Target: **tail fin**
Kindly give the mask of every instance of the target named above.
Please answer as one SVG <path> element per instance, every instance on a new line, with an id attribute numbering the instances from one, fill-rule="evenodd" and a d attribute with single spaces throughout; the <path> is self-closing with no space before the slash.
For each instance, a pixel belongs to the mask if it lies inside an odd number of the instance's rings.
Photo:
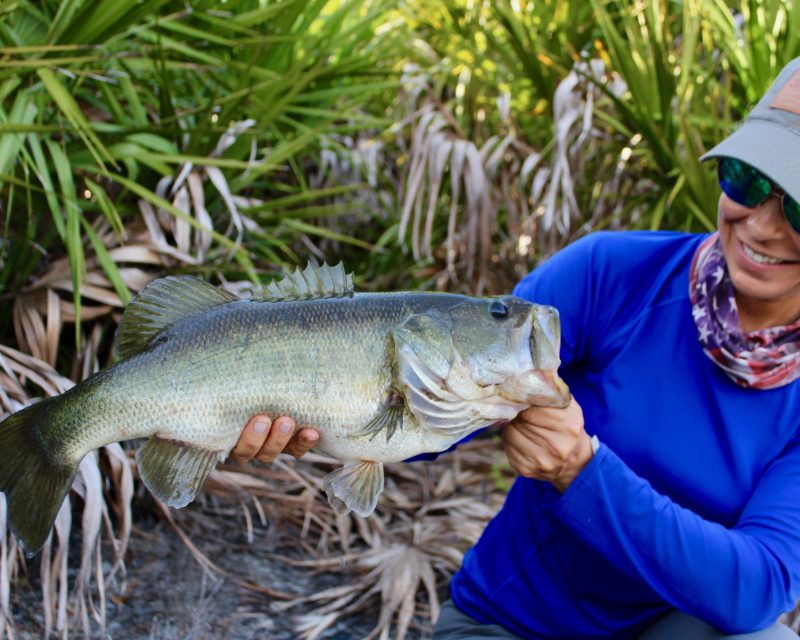
<path id="1" fill-rule="evenodd" d="M 46 416 L 45 401 L 26 408 L 10 416 L 0 424 L 0 490 L 7 496 L 9 527 L 30 558 L 37 553 L 46 540 L 65 497 L 70 488 L 78 466 L 59 464 L 53 460 L 53 453 L 42 444 L 39 434 Z"/>

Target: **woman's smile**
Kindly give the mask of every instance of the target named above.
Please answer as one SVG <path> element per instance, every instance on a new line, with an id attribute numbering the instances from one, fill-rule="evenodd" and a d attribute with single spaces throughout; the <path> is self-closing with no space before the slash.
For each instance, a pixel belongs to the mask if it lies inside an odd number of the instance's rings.
<path id="1" fill-rule="evenodd" d="M 791 261 L 786 260 L 762 253 L 755 250 L 740 240 L 740 245 L 744 254 L 745 258 L 753 262 L 755 267 L 760 268 L 781 265 L 791 264 Z"/>

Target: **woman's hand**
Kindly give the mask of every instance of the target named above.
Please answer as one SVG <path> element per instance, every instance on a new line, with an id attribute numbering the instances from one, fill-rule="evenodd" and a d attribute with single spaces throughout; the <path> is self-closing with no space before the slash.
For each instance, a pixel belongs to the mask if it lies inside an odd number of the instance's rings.
<path id="1" fill-rule="evenodd" d="M 512 468 L 522 476 L 550 482 L 563 493 L 593 456 L 591 439 L 584 429 L 584 422 L 582 410 L 573 397 L 567 408 L 532 407 L 524 411 L 504 429 L 503 438 L 505 451 Z"/>
<path id="2" fill-rule="evenodd" d="M 267 415 L 256 415 L 249 420 L 230 456 L 236 462 L 246 462 L 254 458 L 262 462 L 271 463 L 282 451 L 299 458 L 315 445 L 319 439 L 319 432 L 311 428 L 304 428 L 295 433 L 296 426 L 293 418 L 282 416 L 272 421 Z"/>

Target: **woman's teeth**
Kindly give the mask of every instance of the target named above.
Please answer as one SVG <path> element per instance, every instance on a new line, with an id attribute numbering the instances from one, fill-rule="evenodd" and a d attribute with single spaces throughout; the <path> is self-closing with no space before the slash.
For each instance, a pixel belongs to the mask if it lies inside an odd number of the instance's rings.
<path id="1" fill-rule="evenodd" d="M 773 257 L 764 255 L 756 252 L 751 249 L 747 245 L 743 244 L 744 253 L 751 259 L 755 262 L 762 264 L 780 264 L 784 262 L 784 261 Z"/>

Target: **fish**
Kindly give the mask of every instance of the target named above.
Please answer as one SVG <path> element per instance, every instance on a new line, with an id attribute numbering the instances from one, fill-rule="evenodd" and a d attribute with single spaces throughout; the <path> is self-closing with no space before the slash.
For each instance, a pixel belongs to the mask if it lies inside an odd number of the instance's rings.
<path id="1" fill-rule="evenodd" d="M 384 485 L 384 464 L 445 450 L 476 430 L 508 422 L 530 405 L 565 407 L 572 396 L 559 375 L 560 324 L 557 309 L 509 295 L 482 298 L 442 292 L 355 292 L 352 276 L 341 263 L 335 266 L 311 264 L 269 284 L 257 298 L 242 299 L 195 276 L 168 276 L 151 281 L 126 307 L 115 335 L 113 363 L 58 396 L 36 402 L 7 417 L 0 425 L 0 489 L 6 496 L 9 527 L 27 553 L 34 556 L 46 540 L 85 454 L 112 442 L 148 438 L 135 454 L 141 480 L 155 497 L 174 509 L 190 504 L 215 466 L 228 457 L 248 420 L 255 414 L 292 415 L 299 427 L 312 426 L 321 432 L 315 449 L 344 463 L 328 475 L 323 485 L 330 505 L 339 512 L 373 513 Z"/>

